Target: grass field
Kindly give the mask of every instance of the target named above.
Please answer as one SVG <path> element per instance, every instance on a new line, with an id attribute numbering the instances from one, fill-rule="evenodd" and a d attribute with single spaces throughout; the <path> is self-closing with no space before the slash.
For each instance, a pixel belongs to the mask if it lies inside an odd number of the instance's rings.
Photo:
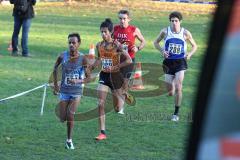
<path id="1" fill-rule="evenodd" d="M 38 90 L 21 97 L 0 103 L 0 160 L 24 159 L 63 159 L 67 160 L 74 159 L 91 159 L 95 160 L 116 159 L 134 160 L 133 159 L 179 160 L 184 158 L 184 151 L 186 147 L 189 128 L 191 124 L 191 116 L 198 78 L 204 54 L 207 44 L 208 32 L 212 18 L 212 14 L 207 9 L 199 13 L 191 12 L 191 7 L 184 11 L 184 6 L 175 5 L 175 9 L 173 4 L 163 3 L 160 8 L 151 6 L 144 9 L 132 5 L 129 7 L 133 14 L 133 20 L 131 23 L 139 27 L 147 42 L 146 46 L 137 56 L 137 60 L 146 63 L 154 63 L 161 64 L 162 58 L 153 46 L 153 41 L 159 33 L 160 29 L 168 25 L 168 13 L 173 10 L 182 9 L 184 17 L 183 26 L 191 31 L 199 47 L 196 53 L 189 62 L 189 69 L 185 77 L 183 93 L 184 95 L 182 106 L 180 113 L 180 120 L 177 124 L 168 120 L 171 115 L 173 110 L 173 98 L 165 95 L 147 98 L 137 98 L 137 105 L 134 107 L 127 107 L 124 116 L 120 116 L 112 112 L 107 114 L 106 120 L 108 139 L 103 142 L 96 142 L 92 139 L 98 134 L 98 122 L 96 118 L 88 121 L 75 122 L 73 139 L 76 149 L 72 151 L 64 150 L 64 144 L 66 137 L 66 124 L 61 124 L 55 115 L 55 107 L 57 103 L 57 97 L 53 96 L 50 88 L 48 88 L 45 106 L 44 115 L 40 116 L 40 111 L 43 89 Z M 67 49 L 67 35 L 71 32 L 80 32 L 82 39 L 82 43 L 80 50 L 86 54 L 91 43 L 95 44 L 101 40 L 99 29 L 99 24 L 107 17 L 111 17 L 115 24 L 118 22 L 117 13 L 121 6 L 115 7 L 111 5 L 104 6 L 103 4 L 99 5 L 83 3 L 79 3 L 74 5 L 65 5 L 62 3 L 39 3 L 36 7 L 36 18 L 33 19 L 29 38 L 29 47 L 32 58 L 12 57 L 7 50 L 8 44 L 11 38 L 13 27 L 12 6 L 0 6 L 0 99 L 7 97 L 38 86 L 47 82 L 57 56 L 62 51 Z M 96 107 L 97 99 L 92 97 L 83 97 L 81 104 L 77 111 L 82 112 L 92 109 Z M 197 8 L 204 9 L 201 5 L 192 7 L 195 12 Z M 97 83 L 93 83 L 90 87 L 95 87 Z M 150 6 L 147 2 L 143 2 L 144 5 Z M 121 5 L 125 7 L 126 3 Z"/>

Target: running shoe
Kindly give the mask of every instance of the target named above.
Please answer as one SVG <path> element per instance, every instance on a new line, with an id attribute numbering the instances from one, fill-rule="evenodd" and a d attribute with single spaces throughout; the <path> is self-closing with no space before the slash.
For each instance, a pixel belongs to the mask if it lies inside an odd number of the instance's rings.
<path id="1" fill-rule="evenodd" d="M 134 96 L 126 92 L 124 95 L 125 95 L 125 101 L 128 105 L 133 106 L 135 106 L 136 102 L 136 100 Z"/>
<path id="2" fill-rule="evenodd" d="M 107 137 L 105 134 L 101 133 L 96 137 L 95 138 L 95 139 L 100 141 L 101 140 L 105 140 Z"/>
<path id="3" fill-rule="evenodd" d="M 173 115 L 171 119 L 171 121 L 175 121 L 175 122 L 179 121 L 179 116 L 175 115 Z"/>
<path id="4" fill-rule="evenodd" d="M 65 148 L 68 149 L 74 150 L 75 149 L 73 143 L 71 142 L 66 142 L 65 144 Z"/>

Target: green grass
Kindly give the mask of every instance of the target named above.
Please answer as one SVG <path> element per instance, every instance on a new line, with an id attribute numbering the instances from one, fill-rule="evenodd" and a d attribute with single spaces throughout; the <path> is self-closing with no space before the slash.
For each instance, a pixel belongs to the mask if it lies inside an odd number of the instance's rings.
<path id="1" fill-rule="evenodd" d="M 187 141 L 189 128 L 191 124 L 189 121 L 192 111 L 202 60 L 207 44 L 209 25 L 213 16 L 206 14 L 197 15 L 188 14 L 184 16 L 183 26 L 191 31 L 199 47 L 199 49 L 189 62 L 189 69 L 186 73 L 183 92 L 184 96 L 181 111 L 182 117 L 178 123 L 173 123 L 168 120 L 173 110 L 173 97 L 160 96 L 147 98 L 137 98 L 137 106 L 126 108 L 126 113 L 123 117 L 111 112 L 107 114 L 106 123 L 108 136 L 108 140 L 101 142 L 96 142 L 92 139 L 98 134 L 98 123 L 97 119 L 75 123 L 73 139 L 76 147 L 75 151 L 68 151 L 64 149 L 64 145 L 66 134 L 66 125 L 60 123 L 55 114 L 55 107 L 57 103 L 57 97 L 53 96 L 50 88 L 48 88 L 45 106 L 44 115 L 40 117 L 40 111 L 43 89 L 38 90 L 21 97 L 0 103 L 0 160 L 11 159 L 94 159 L 102 160 L 109 159 L 145 159 L 176 160 L 183 159 Z M 29 47 L 33 58 L 11 57 L 7 49 L 8 44 L 11 38 L 13 27 L 13 23 L 12 10 L 11 6 L 0 6 L 0 95 L 0 99 L 4 98 L 35 87 L 47 82 L 57 56 L 63 51 L 67 49 L 67 35 L 71 32 L 77 31 L 81 34 L 82 42 L 80 49 L 83 53 L 88 53 L 89 44 L 96 43 L 101 40 L 99 29 L 99 24 L 107 17 L 111 17 L 115 24 L 118 22 L 117 15 L 118 8 L 107 7 L 107 9 L 92 4 L 89 8 L 86 3 L 81 3 L 74 7 L 68 6 L 56 7 L 41 3 L 36 6 L 37 16 L 33 19 L 29 39 Z M 161 64 L 162 59 L 158 52 L 153 48 L 153 42 L 160 30 L 168 25 L 168 12 L 134 9 L 132 9 L 133 15 L 133 19 L 132 23 L 140 28 L 147 42 L 146 46 L 137 56 L 137 61 Z M 80 112 L 86 111 L 95 108 L 98 100 L 95 98 L 84 97 L 79 108 Z M 90 86 L 95 87 L 96 83 Z"/>

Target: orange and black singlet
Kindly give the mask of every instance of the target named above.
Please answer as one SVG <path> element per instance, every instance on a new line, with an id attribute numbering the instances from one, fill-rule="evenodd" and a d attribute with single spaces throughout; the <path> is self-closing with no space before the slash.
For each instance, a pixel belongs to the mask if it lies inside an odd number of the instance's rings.
<path id="1" fill-rule="evenodd" d="M 98 47 L 99 56 L 101 60 L 102 64 L 102 71 L 107 72 L 109 71 L 106 71 L 106 68 L 110 68 L 110 67 L 118 65 L 120 62 L 120 54 L 118 52 L 118 46 L 112 42 L 108 44 L 107 45 L 106 47 L 103 40 Z"/>

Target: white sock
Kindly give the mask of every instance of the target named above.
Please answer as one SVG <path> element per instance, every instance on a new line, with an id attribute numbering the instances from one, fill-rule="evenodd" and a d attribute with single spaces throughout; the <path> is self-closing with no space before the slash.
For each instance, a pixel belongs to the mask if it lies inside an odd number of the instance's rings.
<path id="1" fill-rule="evenodd" d="M 66 139 L 68 140 L 66 141 L 71 143 L 72 141 L 72 139 Z"/>

